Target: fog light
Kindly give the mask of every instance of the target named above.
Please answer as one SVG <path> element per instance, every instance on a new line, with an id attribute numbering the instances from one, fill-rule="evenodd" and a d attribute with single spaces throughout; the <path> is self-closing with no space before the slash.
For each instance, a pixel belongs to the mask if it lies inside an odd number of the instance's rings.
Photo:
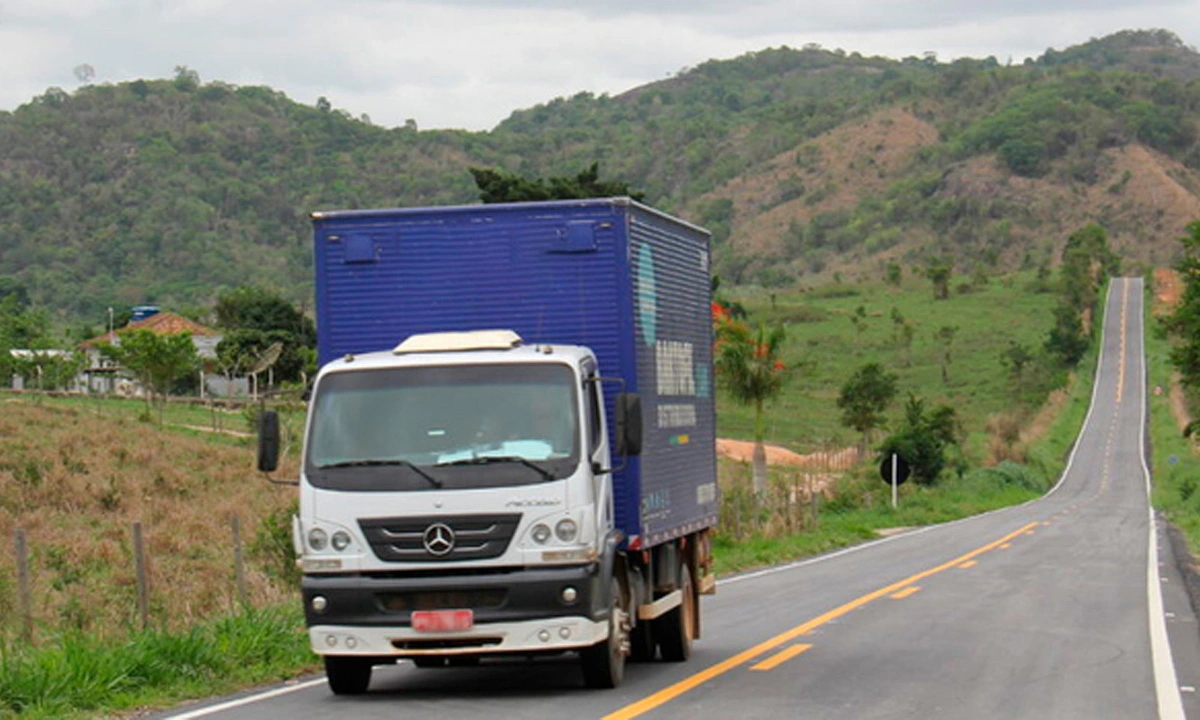
<path id="1" fill-rule="evenodd" d="M 551 638 L 551 633 L 547 630 L 544 629 L 538 632 L 538 638 L 543 642 L 548 642 Z"/>
<path id="2" fill-rule="evenodd" d="M 328 600 L 322 596 L 314 596 L 311 601 L 311 607 L 314 612 L 323 613 L 328 607 Z"/>
<path id="3" fill-rule="evenodd" d="M 353 649 L 357 646 L 357 642 L 355 638 L 350 637 L 345 640 L 345 646 L 349 649 Z"/>
<path id="4" fill-rule="evenodd" d="M 566 640 L 570 638 L 571 632 L 570 628 L 566 627 L 559 628 L 559 634 L 562 639 Z"/>
<path id="5" fill-rule="evenodd" d="M 561 596 L 562 601 L 567 604 L 572 604 L 578 599 L 578 591 L 573 587 L 569 586 L 562 589 Z"/>
<path id="6" fill-rule="evenodd" d="M 337 642 L 337 637 L 331 634 L 326 636 L 325 640 L 327 645 L 330 647 L 336 646 Z"/>

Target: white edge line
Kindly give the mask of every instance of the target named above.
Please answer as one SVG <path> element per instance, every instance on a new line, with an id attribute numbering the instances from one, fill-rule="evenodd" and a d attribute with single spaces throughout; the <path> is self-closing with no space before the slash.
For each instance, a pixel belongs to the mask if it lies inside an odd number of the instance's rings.
<path id="1" fill-rule="evenodd" d="M 1103 367 L 1104 355 L 1103 349 L 1106 337 L 1109 315 L 1108 304 L 1112 296 L 1112 286 L 1110 282 L 1106 297 L 1105 321 L 1102 326 L 1096 369 L 1093 380 L 1093 388 L 1089 408 L 1063 471 L 1055 485 L 1042 496 L 1017 505 L 1000 508 L 983 513 L 938 524 L 928 525 L 909 531 L 867 542 L 815 557 L 749 572 L 718 580 L 718 586 L 732 584 L 746 580 L 771 575 L 822 562 L 871 548 L 888 542 L 921 534 L 931 531 L 981 519 L 997 513 L 1006 512 L 1045 500 L 1055 493 L 1063 483 L 1070 471 L 1082 438 L 1090 425 L 1098 391 Z"/>
<path id="2" fill-rule="evenodd" d="M 1148 527 L 1148 556 L 1147 583 L 1149 624 L 1151 651 L 1159 718 L 1163 720 L 1185 720 L 1185 715 L 1166 626 L 1158 563 L 1157 523 L 1152 502 L 1151 476 L 1146 457 L 1146 445 L 1145 440 L 1147 413 L 1146 385 L 1147 381 L 1147 367 L 1144 345 L 1144 327 L 1145 321 L 1143 309 L 1142 326 L 1142 368 L 1140 388 L 1141 394 L 1141 422 L 1139 427 L 1140 455 L 1147 496 L 1149 520 Z"/>
<path id="3" fill-rule="evenodd" d="M 170 716 L 169 720 L 190 720 L 207 716 L 253 703 L 306 689 L 326 682 L 325 676 L 319 678 L 277 688 L 215 705 L 208 706 L 177 715 Z"/>

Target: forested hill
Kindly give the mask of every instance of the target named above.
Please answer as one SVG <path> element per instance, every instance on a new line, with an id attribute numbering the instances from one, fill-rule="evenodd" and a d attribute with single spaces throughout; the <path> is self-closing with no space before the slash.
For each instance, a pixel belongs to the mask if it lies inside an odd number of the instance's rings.
<path id="1" fill-rule="evenodd" d="M 957 272 L 1051 262 L 1070 232 L 1093 220 L 1109 229 L 1114 249 L 1130 260 L 1169 261 L 1184 225 L 1200 215 L 1200 56 L 1167 31 L 1126 31 L 1016 65 L 991 59 L 939 62 L 934 56 L 893 60 L 810 46 L 767 50 L 683 70 L 673 77 L 612 97 L 584 92 L 514 113 L 491 132 L 419 131 L 414 125 L 386 130 L 325 102 L 302 107 L 272 89 L 205 82 L 184 68 L 173 78 L 49 91 L 12 113 L 0 113 L 0 281 L 63 317 L 100 323 L 106 306 L 154 302 L 180 309 L 207 305 L 222 288 L 249 283 L 266 285 L 304 302 L 311 294 L 308 212 L 318 209 L 475 202 L 470 166 L 490 166 L 532 176 L 575 174 L 599 160 L 602 176 L 644 191 L 646 201 L 714 229 L 719 272 L 728 281 L 788 285 L 820 273 L 876 273 L 887 263 L 924 264 L 933 254 L 953 261 Z"/>

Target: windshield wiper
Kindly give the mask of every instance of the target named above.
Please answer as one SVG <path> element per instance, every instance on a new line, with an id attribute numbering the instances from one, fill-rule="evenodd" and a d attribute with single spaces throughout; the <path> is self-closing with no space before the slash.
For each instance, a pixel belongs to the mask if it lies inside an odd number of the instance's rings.
<path id="1" fill-rule="evenodd" d="M 486 455 L 435 464 L 435 467 L 471 465 L 483 465 L 495 463 L 519 463 L 539 473 L 545 481 L 553 481 L 558 479 L 555 475 L 541 466 L 522 457 L 516 456 L 504 456 Z"/>
<path id="2" fill-rule="evenodd" d="M 353 467 L 372 467 L 395 466 L 410 468 L 436 488 L 443 488 L 443 482 L 424 471 L 416 465 L 408 461 L 400 459 L 362 459 L 345 461 L 317 466 L 322 469 Z"/>

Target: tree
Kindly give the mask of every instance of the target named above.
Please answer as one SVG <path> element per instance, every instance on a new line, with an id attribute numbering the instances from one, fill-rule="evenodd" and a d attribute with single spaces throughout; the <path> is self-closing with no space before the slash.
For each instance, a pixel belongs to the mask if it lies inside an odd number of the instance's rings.
<path id="1" fill-rule="evenodd" d="M 1190 387 L 1200 386 L 1200 219 L 1187 225 L 1187 234 L 1179 239 L 1183 249 L 1183 256 L 1174 266 L 1183 283 L 1183 290 L 1177 307 L 1164 321 L 1164 328 L 1178 341 L 1171 353 L 1171 361 L 1179 372 L 1183 383 Z"/>
<path id="2" fill-rule="evenodd" d="M 862 436 L 862 449 L 867 447 L 871 431 L 880 426 L 883 420 L 883 414 L 892 402 L 897 392 L 897 375 L 887 372 L 880 363 L 869 363 L 859 368 L 842 387 L 837 402 L 838 408 L 842 410 L 842 423 L 858 431 Z"/>
<path id="3" fill-rule="evenodd" d="M 752 329 L 746 322 L 724 318 L 717 326 L 714 363 L 719 381 L 738 403 L 754 407 L 755 412 L 753 466 L 753 488 L 760 497 L 766 490 L 765 423 L 764 404 L 779 395 L 786 380 L 785 367 L 780 358 L 785 332 L 781 326 L 770 327 L 760 324 Z"/>
<path id="4" fill-rule="evenodd" d="M 941 371 L 943 384 L 949 384 L 948 367 L 952 360 L 952 348 L 953 342 L 958 330 L 957 326 L 942 326 L 935 334 L 935 338 L 939 342 L 942 351 L 940 356 L 941 362 Z"/>
<path id="5" fill-rule="evenodd" d="M 1057 359 L 1064 367 L 1071 367 L 1077 364 L 1086 352 L 1089 344 L 1089 340 L 1083 331 L 1082 323 L 1077 312 L 1068 305 L 1058 305 L 1054 312 L 1055 322 L 1044 345 L 1046 352 Z"/>
<path id="6" fill-rule="evenodd" d="M 1025 370 L 1035 359 L 1028 346 L 1011 340 L 1007 349 L 1001 353 L 999 360 L 1002 366 L 1008 369 L 1010 377 L 1019 394 L 1023 386 Z"/>
<path id="7" fill-rule="evenodd" d="M 159 402 L 159 421 L 161 425 L 163 406 L 176 379 L 197 370 L 199 362 L 190 332 L 165 335 L 159 335 L 145 329 L 123 331 L 119 333 L 120 343 L 112 345 L 105 343 L 100 346 L 101 352 L 136 376 L 146 392 L 148 411 L 156 395 Z"/>
<path id="8" fill-rule="evenodd" d="M 958 444 L 959 430 L 956 412 L 949 406 L 939 406 L 930 412 L 926 410 L 924 401 L 911 393 L 905 408 L 905 422 L 900 430 L 886 439 L 880 449 L 880 460 L 894 453 L 901 455 L 910 466 L 914 480 L 922 485 L 935 483 L 945 465 L 945 450 L 949 446 Z"/>
<path id="9" fill-rule="evenodd" d="M 944 260 L 934 259 L 930 263 L 926 270 L 926 274 L 933 286 L 934 299 L 941 300 L 949 299 L 949 283 L 952 269 L 950 264 Z"/>
<path id="10" fill-rule="evenodd" d="M 643 193 L 630 190 L 627 184 L 619 181 L 600 181 L 598 175 L 598 163 L 594 163 L 588 168 L 572 178 L 567 176 L 531 179 L 499 170 L 473 167 L 469 169 L 480 192 L 480 200 L 484 203 L 518 202 L 622 196 L 627 196 L 639 201 L 643 199 Z"/>
<path id="11" fill-rule="evenodd" d="M 889 263 L 886 268 L 886 282 L 890 285 L 898 287 L 902 284 L 902 270 L 901 266 L 895 263 Z"/>
<path id="12" fill-rule="evenodd" d="M 315 347 L 316 337 L 315 327 L 311 319 L 285 299 L 262 288 L 250 286 L 243 286 L 219 295 L 214 311 L 218 326 L 227 332 L 217 348 L 218 359 L 230 374 L 242 371 L 249 367 L 265 349 L 275 342 L 282 343 L 283 349 L 273 368 L 274 375 L 279 381 L 295 382 L 314 369 L 311 350 Z"/>

